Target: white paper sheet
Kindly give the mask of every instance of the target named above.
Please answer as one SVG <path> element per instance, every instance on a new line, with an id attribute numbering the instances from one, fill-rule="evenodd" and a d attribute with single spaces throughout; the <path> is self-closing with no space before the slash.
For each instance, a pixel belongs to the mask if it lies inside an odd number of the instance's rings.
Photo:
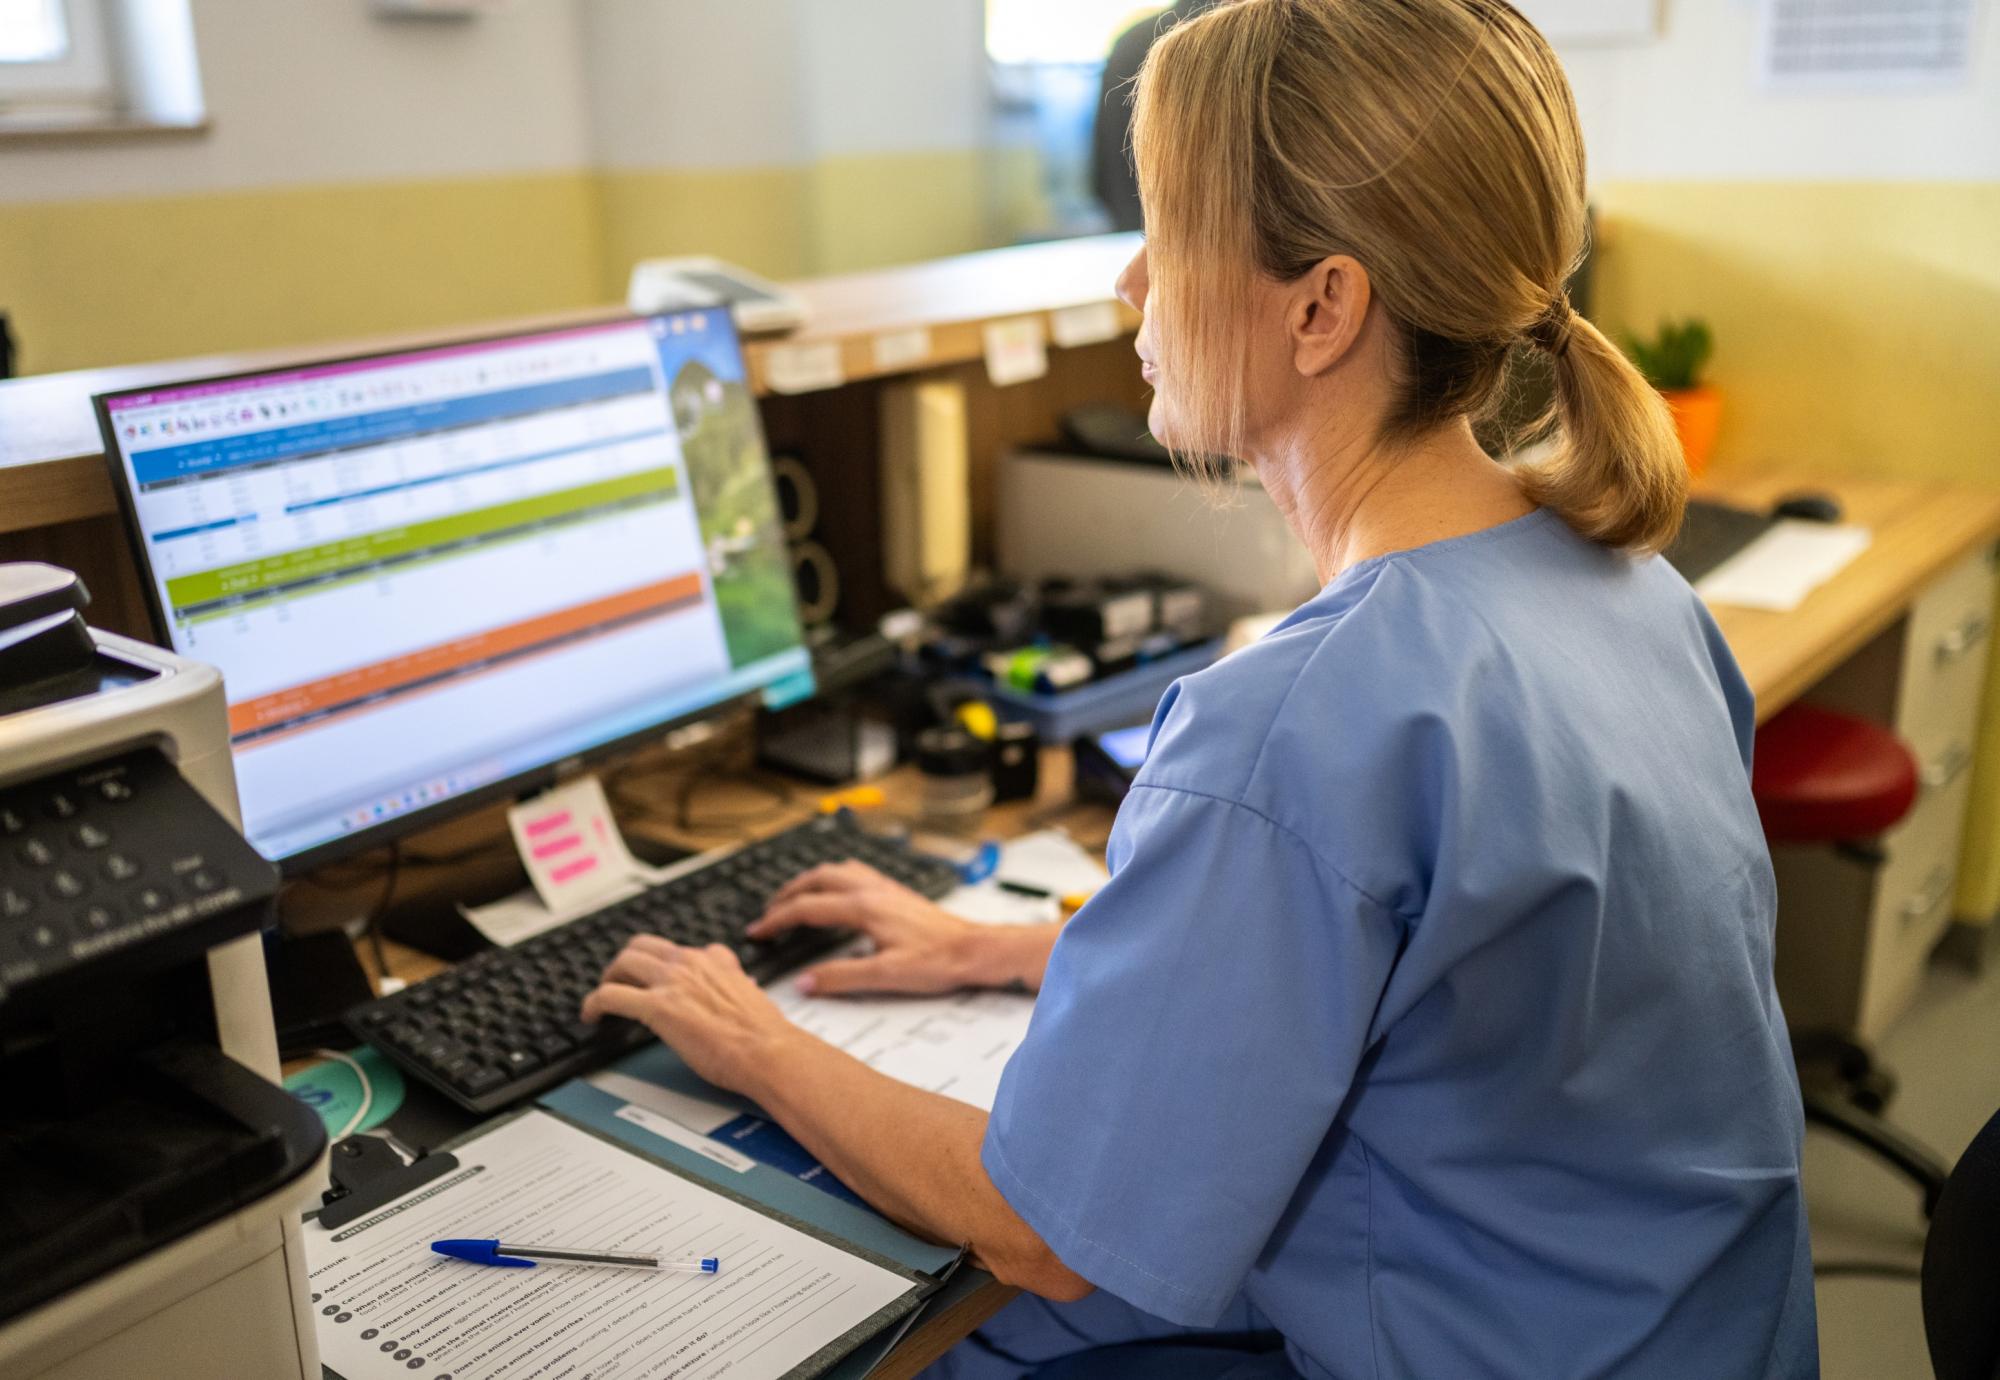
<path id="1" fill-rule="evenodd" d="M 1028 994 L 992 991 L 960 992 L 937 997 L 812 997 L 800 993 L 793 978 L 770 988 L 771 997 L 794 1023 L 896 1079 L 991 1111 L 1002 1071 L 1026 1033 L 1035 1000 Z M 982 923 L 1036 923 L 1059 918 L 1056 896 L 1093 891 L 1109 877 L 1103 866 L 1063 833 L 1046 830 L 1004 843 L 993 880 L 959 890 L 940 901 L 944 909 Z M 1050 891 L 1051 898 L 1022 897 L 994 884 L 1001 878 Z"/>
<path id="2" fill-rule="evenodd" d="M 1980 0 L 1761 0 L 1758 64 L 1764 87 L 1774 91 L 1829 91 L 1909 90 L 1963 86 L 1971 75 Z"/>
<path id="3" fill-rule="evenodd" d="M 1863 552 L 1872 539 L 1868 528 L 1833 525 L 1798 519 L 1782 520 L 1700 580 L 1694 588 L 1702 598 L 1714 603 L 1781 612 L 1796 608 L 1813 592 Z"/>
<path id="4" fill-rule="evenodd" d="M 537 1110 L 457 1149 L 461 1168 L 337 1232 L 307 1223 L 305 1245 L 322 1360 L 346 1380 L 490 1380 L 544 1380 L 588 1376 L 595 1380 L 775 1380 L 906 1293 L 912 1286 L 892 1272 L 777 1222 Z M 719 1256 L 723 1269 L 715 1276 L 586 1266 L 486 1267 L 436 1256 L 428 1243 L 446 1237 L 494 1237 L 514 1243 L 661 1251 L 675 1257 Z"/>

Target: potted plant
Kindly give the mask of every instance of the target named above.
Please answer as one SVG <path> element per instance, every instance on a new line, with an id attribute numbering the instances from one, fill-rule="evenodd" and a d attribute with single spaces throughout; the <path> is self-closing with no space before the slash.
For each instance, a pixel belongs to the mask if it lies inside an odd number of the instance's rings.
<path id="1" fill-rule="evenodd" d="M 1670 406 L 1690 473 L 1698 476 L 1705 471 L 1712 452 L 1720 422 L 1721 396 L 1717 389 L 1701 383 L 1700 376 L 1713 351 L 1713 337 L 1708 324 L 1692 317 L 1682 322 L 1663 321 L 1652 339 L 1626 335 L 1624 349 L 1652 385 L 1660 391 Z"/>

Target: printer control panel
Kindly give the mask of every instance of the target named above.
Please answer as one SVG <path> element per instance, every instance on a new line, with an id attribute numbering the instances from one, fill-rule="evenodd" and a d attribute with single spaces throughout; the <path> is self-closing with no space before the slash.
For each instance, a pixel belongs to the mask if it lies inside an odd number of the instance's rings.
<path id="1" fill-rule="evenodd" d="M 0 789 L 0 999 L 102 961 L 170 962 L 261 926 L 277 889 L 278 871 L 251 847 L 156 748 L 142 748 Z"/>

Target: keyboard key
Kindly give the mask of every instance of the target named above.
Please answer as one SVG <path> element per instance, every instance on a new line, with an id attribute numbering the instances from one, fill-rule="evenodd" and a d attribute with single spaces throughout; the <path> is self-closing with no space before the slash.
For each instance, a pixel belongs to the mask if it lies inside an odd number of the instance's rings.
<path id="1" fill-rule="evenodd" d="M 0 836 L 12 837 L 24 831 L 28 825 L 24 815 L 12 807 L 0 807 Z"/>
<path id="2" fill-rule="evenodd" d="M 480 1065 L 451 1080 L 469 1096 L 478 1097 L 499 1087 L 504 1083 L 506 1075 L 492 1067 Z"/>
<path id="3" fill-rule="evenodd" d="M 509 1072 L 517 1076 L 540 1068 L 544 1061 L 543 1056 L 529 1048 L 510 1048 L 502 1052 L 501 1059 L 504 1066 Z"/>
<path id="4" fill-rule="evenodd" d="M 0 887 L 0 916 L 9 919 L 20 919 L 31 913 L 34 908 L 34 902 L 28 894 L 10 886 Z"/>
<path id="5" fill-rule="evenodd" d="M 138 863 L 128 855 L 120 852 L 114 852 L 106 855 L 98 870 L 107 880 L 116 883 L 122 883 L 137 877 L 141 869 Z"/>
<path id="6" fill-rule="evenodd" d="M 71 837 L 78 846 L 87 850 L 95 850 L 107 846 L 111 841 L 110 834 L 95 824 L 86 822 L 77 826 L 72 830 Z"/>
<path id="7" fill-rule="evenodd" d="M 98 795 L 102 800 L 112 803 L 123 803 L 133 798 L 133 789 L 130 784 L 120 778 L 112 777 L 99 782 L 97 786 Z"/>
<path id="8" fill-rule="evenodd" d="M 75 797 L 66 792 L 58 791 L 50 794 L 44 801 L 44 810 L 52 819 L 67 820 L 73 818 L 79 811 L 79 806 Z"/>
<path id="9" fill-rule="evenodd" d="M 26 864 L 33 867 L 43 867 L 52 864 L 56 857 L 54 849 L 43 839 L 30 837 L 16 848 L 16 857 Z"/>
<path id="10" fill-rule="evenodd" d="M 66 868 L 56 870 L 51 876 L 47 887 L 50 895 L 60 900 L 75 900 L 85 895 L 89 888 L 87 881 L 76 873 Z"/>

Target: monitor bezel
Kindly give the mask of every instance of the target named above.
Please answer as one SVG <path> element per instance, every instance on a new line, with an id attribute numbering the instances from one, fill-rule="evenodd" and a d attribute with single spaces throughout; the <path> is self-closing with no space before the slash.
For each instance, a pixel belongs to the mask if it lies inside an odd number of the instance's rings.
<path id="1" fill-rule="evenodd" d="M 134 556 L 155 644 L 177 656 L 136 507 L 136 499 L 110 412 L 110 403 L 130 396 L 174 388 L 248 380 L 291 370 L 424 354 L 430 351 L 522 340 L 595 327 L 658 321 L 719 310 L 710 306 L 649 313 L 613 312 L 528 330 L 500 331 L 334 356 L 309 356 L 256 368 L 219 374 L 167 379 L 93 395 L 92 401 L 129 550 Z M 523 798 L 574 775 L 579 768 L 634 749 L 694 723 L 721 718 L 760 701 L 764 687 L 751 688 L 441 801 L 269 861 L 288 879 L 369 850 L 398 845 L 406 838 L 463 817 L 507 798 Z M 740 335 L 726 310 L 721 311 L 744 369 L 746 385 L 751 378 Z M 760 408 L 752 407 L 754 424 L 768 464 L 771 452 Z M 797 589 L 791 588 L 797 617 Z"/>

